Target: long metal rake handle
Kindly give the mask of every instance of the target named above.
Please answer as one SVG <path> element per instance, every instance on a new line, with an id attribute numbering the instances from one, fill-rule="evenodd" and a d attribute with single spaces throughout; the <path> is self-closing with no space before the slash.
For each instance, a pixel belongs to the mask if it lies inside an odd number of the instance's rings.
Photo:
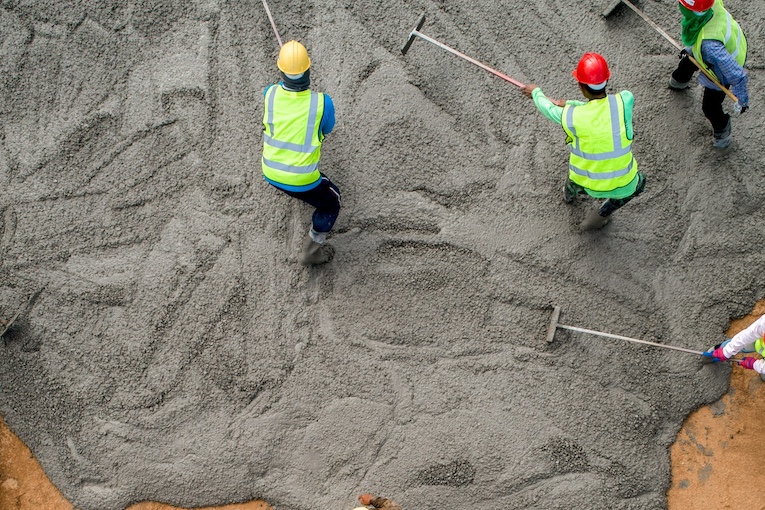
<path id="1" fill-rule="evenodd" d="M 605 333 L 589 329 L 572 326 L 557 324 L 557 328 L 561 328 L 588 334 L 616 339 L 625 340 L 631 342 L 649 345 L 656 347 L 673 350 L 699 355 L 703 355 L 703 352 L 689 349 L 642 340 L 613 334 Z"/>
<path id="2" fill-rule="evenodd" d="M 620 0 L 625 4 L 642 18 L 658 32 L 663 36 L 674 46 L 679 50 L 683 49 L 679 42 L 670 36 L 650 18 L 628 0 Z M 738 103 L 738 98 L 727 88 L 722 85 L 718 80 L 695 60 L 692 55 L 688 55 L 689 60 L 697 66 L 702 73 L 703 73 L 733 101 Z"/>
<path id="3" fill-rule="evenodd" d="M 280 49 L 283 45 L 281 38 L 279 34 L 275 23 L 269 8 L 266 2 L 266 0 L 262 0 L 263 5 L 272 27 L 275 34 L 280 47 Z"/>
<path id="4" fill-rule="evenodd" d="M 477 66 L 514 85 L 519 88 L 525 88 L 524 84 L 514 79 L 509 76 L 494 69 L 438 41 L 416 30 L 414 30 L 411 34 L 421 38 L 451 53 L 472 63 Z"/>

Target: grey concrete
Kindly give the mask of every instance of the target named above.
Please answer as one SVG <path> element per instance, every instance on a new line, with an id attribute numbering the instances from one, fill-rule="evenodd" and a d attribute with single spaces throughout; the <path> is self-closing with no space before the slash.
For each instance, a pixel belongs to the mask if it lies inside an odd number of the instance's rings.
<path id="1" fill-rule="evenodd" d="M 5 315 L 39 287 L 46 287 L 0 355 L 0 411 L 63 493 L 83 510 L 115 510 L 144 499 L 186 506 L 211 505 L 263 497 L 281 510 L 349 509 L 362 490 L 391 496 L 408 509 L 662 509 L 669 482 L 668 448 L 687 413 L 724 393 L 729 367 L 702 366 L 695 356 L 560 331 L 548 346 L 545 332 L 553 304 L 563 307 L 561 322 L 701 350 L 720 339 L 730 318 L 745 313 L 762 296 L 764 161 L 759 110 L 762 106 L 763 3 L 725 2 L 749 35 L 752 110 L 733 121 L 733 147 L 723 154 L 710 148 L 711 129 L 701 112 L 701 88 L 675 93 L 666 84 L 678 58 L 665 41 L 625 8 L 606 21 L 600 16 L 608 2 L 276 1 L 269 3 L 284 40 L 299 38 L 312 53 L 314 86 L 333 95 L 339 124 L 324 146 L 322 168 L 344 191 L 344 207 L 332 238 L 337 258 L 326 267 L 305 269 L 295 261 L 311 210 L 266 186 L 260 174 L 262 90 L 276 79 L 276 42 L 260 1 L 69 1 L 4 1 L 0 10 L 2 138 L 0 157 L 0 305 Z M 600 51 L 612 65 L 611 89 L 635 92 L 636 155 L 649 181 L 646 192 L 618 212 L 604 231 L 580 234 L 576 226 L 596 202 L 562 203 L 567 154 L 562 130 L 543 118 L 516 88 L 419 39 L 404 58 L 398 51 L 422 11 L 429 17 L 422 31 L 524 82 L 538 82 L 552 97 L 580 97 L 570 73 L 583 51 Z M 658 23 L 679 36 L 679 16 L 672 0 L 642 6 Z"/>

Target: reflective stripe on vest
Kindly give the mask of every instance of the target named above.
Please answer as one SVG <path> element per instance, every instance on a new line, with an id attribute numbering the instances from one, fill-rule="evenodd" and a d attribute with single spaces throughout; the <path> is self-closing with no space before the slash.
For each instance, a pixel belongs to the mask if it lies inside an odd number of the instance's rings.
<path id="1" fill-rule="evenodd" d="M 624 104 L 620 95 L 607 95 L 607 101 L 595 100 L 579 106 L 567 105 L 564 109 L 564 129 L 569 136 L 569 178 L 574 182 L 586 188 L 597 191 L 609 191 L 629 184 L 637 173 L 637 164 L 631 152 L 632 141 L 627 138 L 624 117 Z"/>
<path id="2" fill-rule="evenodd" d="M 287 91 L 279 85 L 274 85 L 266 92 L 264 119 L 262 169 L 265 176 L 271 180 L 282 184 L 298 186 L 310 184 L 320 179 L 319 167 L 321 141 L 319 137 L 319 126 L 323 113 L 324 103 L 322 94 L 308 90 L 300 92 Z"/>
<path id="3" fill-rule="evenodd" d="M 759 353 L 764 359 L 765 357 L 765 342 L 763 338 L 757 339 L 754 345 L 755 351 Z"/>
<path id="4" fill-rule="evenodd" d="M 713 12 L 713 16 L 702 29 L 694 44 L 692 49 L 694 58 L 708 71 L 719 80 L 708 65 L 703 61 L 701 47 L 704 40 L 716 40 L 723 43 L 727 52 L 734 58 L 739 65 L 743 66 L 746 61 L 747 49 L 747 44 L 746 39 L 741 28 L 724 7 L 722 0 L 717 0 L 712 7 Z"/>

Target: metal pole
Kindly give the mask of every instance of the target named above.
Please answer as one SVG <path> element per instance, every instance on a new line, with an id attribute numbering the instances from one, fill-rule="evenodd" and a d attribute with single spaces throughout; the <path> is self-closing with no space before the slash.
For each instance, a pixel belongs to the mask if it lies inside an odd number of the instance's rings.
<path id="1" fill-rule="evenodd" d="M 269 8 L 267 4 L 266 0 L 262 0 L 263 5 L 272 27 L 275 34 L 280 47 L 280 49 L 283 45 L 282 41 Z"/>
<path id="2" fill-rule="evenodd" d="M 556 327 L 589 334 L 616 339 L 625 340 L 631 342 L 639 343 L 661 348 L 679 351 L 703 356 L 703 352 L 689 349 L 642 340 L 613 334 L 605 333 L 589 329 L 557 324 Z"/>

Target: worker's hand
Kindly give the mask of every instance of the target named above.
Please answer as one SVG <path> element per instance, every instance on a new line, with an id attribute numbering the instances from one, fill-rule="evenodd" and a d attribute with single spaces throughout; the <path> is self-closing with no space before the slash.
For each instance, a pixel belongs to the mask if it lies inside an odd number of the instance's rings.
<path id="1" fill-rule="evenodd" d="M 719 361 L 724 361 L 728 359 L 722 351 L 722 347 L 717 344 L 712 352 L 709 351 L 702 353 L 704 357 L 708 358 L 712 358 L 712 360 L 716 362 Z"/>
<path id="2" fill-rule="evenodd" d="M 525 96 L 529 98 L 532 98 L 532 92 L 539 86 L 535 84 L 528 84 L 523 87 L 522 91 Z"/>
<path id="3" fill-rule="evenodd" d="M 363 494 L 358 497 L 359 501 L 361 504 L 366 506 L 371 505 L 371 501 L 374 497 L 373 495 L 369 493 L 364 493 L 366 494 Z"/>
<path id="4" fill-rule="evenodd" d="M 739 366 L 740 366 L 746 369 L 753 370 L 754 368 L 754 364 L 757 360 L 756 358 L 750 357 L 746 357 L 739 361 Z"/>
<path id="5" fill-rule="evenodd" d="M 739 114 L 743 114 L 744 112 L 748 110 L 748 105 L 741 106 L 740 102 L 736 102 L 734 105 L 734 111 Z"/>
<path id="6" fill-rule="evenodd" d="M 684 48 L 680 50 L 679 57 L 681 59 L 686 57 L 687 56 L 692 54 L 692 48 L 690 47 L 684 47 Z"/>
<path id="7" fill-rule="evenodd" d="M 550 101 L 554 104 L 559 107 L 565 107 L 567 99 L 550 99 Z"/>

